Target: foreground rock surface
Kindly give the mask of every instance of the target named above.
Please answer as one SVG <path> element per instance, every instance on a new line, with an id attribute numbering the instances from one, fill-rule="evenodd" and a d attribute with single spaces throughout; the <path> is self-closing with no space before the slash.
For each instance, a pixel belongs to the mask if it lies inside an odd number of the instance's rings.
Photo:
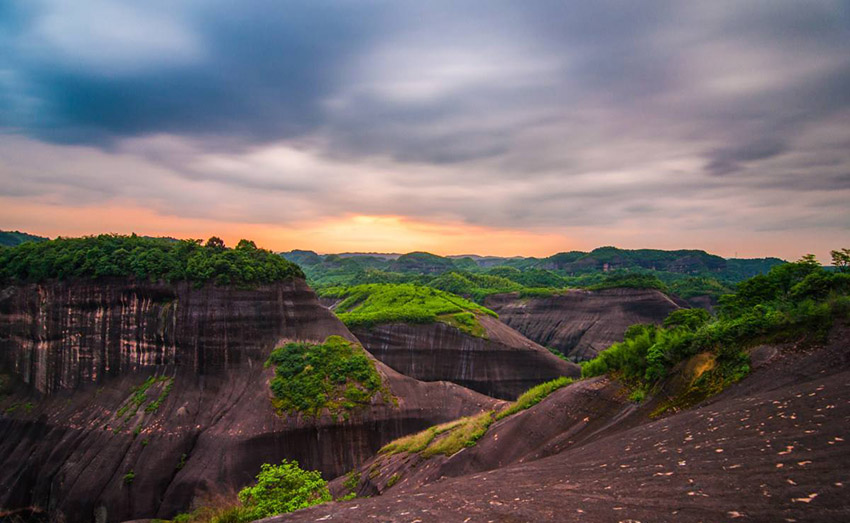
<path id="1" fill-rule="evenodd" d="M 561 376 L 580 377 L 580 367 L 555 356 L 549 351 L 498 320 L 482 314 L 478 319 L 484 331 L 484 336 L 473 336 L 445 323 L 417 324 L 396 323 L 379 325 L 368 328 L 354 328 L 353 332 L 368 351 L 385 364 L 405 375 L 424 381 L 446 380 L 493 397 L 511 400 L 535 385 Z"/>
<path id="2" fill-rule="evenodd" d="M 526 425 L 536 429 L 538 455 L 524 451 L 511 456 L 495 456 L 499 441 L 509 437 L 508 417 L 501 429 L 495 424 L 481 442 L 478 454 L 463 450 L 452 458 L 474 472 L 423 479 L 424 474 L 414 472 L 380 496 L 318 506 L 267 520 L 276 521 L 486 522 L 491 521 L 849 521 L 850 515 L 846 489 L 850 486 L 850 455 L 847 431 L 850 415 L 850 330 L 845 327 L 835 329 L 827 347 L 803 350 L 793 347 L 763 347 L 753 354 L 754 372 L 747 378 L 699 407 L 653 421 L 645 415 L 650 406 L 636 407 L 612 393 L 614 384 L 602 379 L 566 387 L 524 413 Z M 585 418 L 575 419 L 581 407 L 563 400 L 568 396 L 591 395 Z M 535 419 L 546 419 L 568 407 L 555 435 Z M 437 465 L 446 473 L 448 460 Z M 475 463 L 486 454 L 487 464 Z"/>
<path id="3" fill-rule="evenodd" d="M 109 283 L 75 282 L 3 288 L 0 292 L 0 371 L 12 387 L 0 397 L 0 508 L 38 507 L 52 521 L 117 521 L 146 517 L 169 517 L 188 508 L 195 498 L 231 492 L 251 482 L 263 463 L 295 458 L 306 468 L 321 470 L 328 478 L 342 474 L 371 455 L 387 441 L 422 428 L 498 405 L 498 401 L 450 383 L 425 383 L 408 378 L 377 362 L 375 366 L 398 403 L 375 400 L 371 406 L 351 412 L 347 419 L 332 417 L 277 416 L 271 405 L 268 383 L 273 371 L 262 366 L 272 348 L 292 339 L 319 342 L 333 334 L 355 340 L 352 334 L 324 307 L 301 279 L 249 290 L 114 281 Z M 130 409 L 134 392 L 150 376 L 157 376 L 140 408 Z M 163 398 L 156 408 L 150 406 L 156 398 Z"/>
<path id="4" fill-rule="evenodd" d="M 539 344 L 559 351 L 574 361 L 591 359 L 612 344 L 623 340 L 623 335 L 629 326 L 639 323 L 651 323 L 660 324 L 670 312 L 687 306 L 684 302 L 654 289 L 615 288 L 595 291 L 573 290 L 547 297 L 520 298 L 516 293 L 489 296 L 483 304 L 498 313 L 503 322 Z"/>

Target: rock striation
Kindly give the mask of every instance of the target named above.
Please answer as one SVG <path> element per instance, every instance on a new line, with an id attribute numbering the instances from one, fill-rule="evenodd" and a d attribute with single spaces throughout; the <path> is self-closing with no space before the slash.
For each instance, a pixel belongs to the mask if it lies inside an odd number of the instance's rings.
<path id="1" fill-rule="evenodd" d="M 446 380 L 493 397 L 511 400 L 535 385 L 562 376 L 578 377 L 581 369 L 576 365 L 565 361 L 495 318 L 478 314 L 477 319 L 483 329 L 482 336 L 474 336 L 446 323 L 438 322 L 427 324 L 391 323 L 368 327 L 354 327 L 352 331 L 368 351 L 385 364 L 405 375 L 424 381 Z"/>
<path id="2" fill-rule="evenodd" d="M 57 282 L 0 288 L 0 470 L 0 508 L 34 507 L 56 521 L 119 521 L 136 518 L 169 517 L 188 508 L 197 499 L 233 491 L 252 481 L 261 464 L 289 458 L 332 478 L 350 470 L 390 440 L 438 423 L 498 406 L 498 401 L 447 382 L 427 383 L 408 378 L 376 361 L 376 368 L 396 401 L 375 400 L 371 406 L 340 416 L 277 415 L 272 408 L 268 384 L 273 372 L 262 365 L 274 347 L 292 340 L 320 342 L 332 335 L 356 339 L 319 301 L 303 280 L 295 279 L 251 289 L 136 282 L 126 280 Z"/>
<path id="3" fill-rule="evenodd" d="M 517 293 L 493 295 L 485 299 L 485 306 L 497 312 L 501 321 L 539 344 L 559 351 L 574 361 L 591 359 L 615 342 L 621 341 L 628 326 L 639 323 L 661 323 L 671 311 L 688 306 L 685 302 L 653 289 L 614 288 L 595 291 L 573 290 L 547 297 L 520 298 Z"/>

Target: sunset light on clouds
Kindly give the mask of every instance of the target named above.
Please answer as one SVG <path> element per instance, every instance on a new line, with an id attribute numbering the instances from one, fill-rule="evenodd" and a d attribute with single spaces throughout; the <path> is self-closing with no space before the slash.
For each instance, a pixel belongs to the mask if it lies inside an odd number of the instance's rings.
<path id="1" fill-rule="evenodd" d="M 96 1 L 72 2 L 9 3 L 0 10 L 0 216 L 1 227 L 52 236 L 113 232 L 203 238 L 218 234 L 231 245 L 244 236 L 275 250 L 408 252 L 418 249 L 443 254 L 537 255 L 609 245 L 631 248 L 699 248 L 725 256 L 778 256 L 792 260 L 810 251 L 825 259 L 829 250 L 847 242 L 850 219 L 850 12 L 843 2 L 709 3 L 574 4 L 552 3 L 424 3 L 402 9 L 398 3 L 148 3 L 143 6 Z"/>

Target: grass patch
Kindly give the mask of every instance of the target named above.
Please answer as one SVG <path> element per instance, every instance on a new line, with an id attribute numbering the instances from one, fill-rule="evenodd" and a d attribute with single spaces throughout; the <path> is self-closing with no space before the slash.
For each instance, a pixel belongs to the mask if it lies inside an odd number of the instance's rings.
<path id="1" fill-rule="evenodd" d="M 518 397 L 518 398 L 512 405 L 496 414 L 495 419 L 498 421 L 516 413 L 529 408 L 537 404 L 553 392 L 573 382 L 572 378 L 561 377 L 533 387 Z"/>
<path id="2" fill-rule="evenodd" d="M 486 411 L 477 415 L 463 418 L 429 428 L 421 432 L 398 439 L 384 446 L 378 453 L 385 455 L 390 455 L 400 453 L 420 453 L 422 457 L 427 458 L 440 454 L 450 456 L 464 448 L 473 446 L 485 433 L 494 420 L 493 411 Z"/>
<path id="3" fill-rule="evenodd" d="M 509 407 L 497 413 L 493 411 L 486 411 L 474 416 L 466 417 L 431 427 L 421 432 L 397 439 L 380 449 L 379 454 L 390 455 L 401 453 L 418 453 L 425 459 L 438 455 L 450 456 L 464 448 L 473 446 L 487 431 L 494 422 L 536 405 L 551 393 L 573 382 L 572 378 L 562 377 L 540 384 L 525 392 Z"/>
<path id="4" fill-rule="evenodd" d="M 392 395 L 384 385 L 374 363 L 360 345 L 349 341 L 339 336 L 330 336 L 321 344 L 294 342 L 278 348 L 272 352 L 266 364 L 275 367 L 275 376 L 269 384 L 274 396 L 273 403 L 278 413 L 303 413 L 317 417 L 325 408 L 332 414 L 343 414 L 347 411 L 371 404 L 374 397 L 380 392 L 384 401 L 394 401 Z"/>
<path id="5" fill-rule="evenodd" d="M 441 315 L 437 317 L 437 321 L 448 324 L 469 335 L 481 338 L 486 338 L 487 334 L 486 330 L 479 321 L 477 316 L 470 312 L 461 312 L 456 314 Z"/>
<path id="6" fill-rule="evenodd" d="M 414 323 L 425 324 L 440 321 L 450 324 L 472 335 L 483 335 L 483 330 L 474 315 L 484 314 L 497 317 L 496 313 L 462 297 L 429 287 L 406 284 L 368 284 L 351 287 L 338 287 L 321 290 L 319 296 L 342 299 L 335 309 L 337 316 L 349 327 L 370 327 L 376 325 L 390 323 Z"/>

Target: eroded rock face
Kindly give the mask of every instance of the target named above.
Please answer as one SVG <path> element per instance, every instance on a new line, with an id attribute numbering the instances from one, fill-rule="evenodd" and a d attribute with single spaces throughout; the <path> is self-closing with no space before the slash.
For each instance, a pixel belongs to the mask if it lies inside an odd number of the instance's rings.
<path id="1" fill-rule="evenodd" d="M 271 405 L 268 384 L 273 372 L 262 365 L 273 348 L 289 340 L 322 341 L 331 334 L 356 339 L 324 306 L 301 279 L 249 290 L 111 281 L 106 283 L 80 282 L 10 287 L 0 290 L 0 374 L 14 382 L 13 392 L 0 396 L 0 507 L 9 508 L 36 506 L 49 512 L 51 520 L 90 521 L 97 515 L 108 522 L 147 517 L 168 517 L 188 508 L 194 498 L 231 492 L 251 482 L 262 463 L 296 458 L 305 468 L 318 469 L 329 478 L 344 473 L 373 454 L 383 444 L 399 436 L 497 405 L 497 401 L 450 383 L 425 383 L 403 376 L 377 361 L 375 366 L 398 403 L 375 400 L 371 406 L 342 417 L 277 416 Z M 140 408 L 131 409 L 134 390 L 153 374 L 162 378 L 151 385 Z"/>
<path id="2" fill-rule="evenodd" d="M 475 337 L 445 323 L 417 324 L 394 323 L 354 329 L 354 333 L 368 351 L 385 364 L 406 375 L 425 381 L 447 380 L 493 397 L 512 400 L 528 389 L 542 382 L 562 376 L 579 377 L 580 368 L 553 355 L 549 351 L 491 316 L 480 316 L 479 320 L 486 333 L 486 337 Z"/>
<path id="3" fill-rule="evenodd" d="M 746 520 L 847 521 L 850 515 L 846 491 L 850 459 L 844 434 L 850 417 L 850 331 L 844 324 L 834 327 L 825 346 L 760 346 L 751 353 L 761 363 L 751 375 L 692 409 L 674 412 L 659 419 L 649 417 L 661 398 L 652 398 L 638 405 L 629 401 L 625 390 L 607 378 L 593 378 L 562 388 L 531 408 L 495 423 L 476 444 L 449 457 L 437 456 L 427 461 L 416 455 L 379 456 L 361 468 L 361 494 L 374 494 L 370 499 L 320 505 L 268 519 L 272 521 L 467 521 L 474 523 L 492 521 L 707 521 Z M 331 483 L 338 493 L 345 477 Z"/>
<path id="4" fill-rule="evenodd" d="M 591 359 L 615 342 L 622 341 L 625 331 L 629 326 L 639 323 L 651 323 L 660 324 L 670 312 L 687 306 L 684 302 L 653 289 L 616 288 L 596 291 L 572 290 L 559 295 L 537 298 L 520 298 L 516 293 L 490 296 L 485 302 L 485 306 L 497 312 L 501 320 L 537 343 L 557 350 L 575 361 Z"/>

